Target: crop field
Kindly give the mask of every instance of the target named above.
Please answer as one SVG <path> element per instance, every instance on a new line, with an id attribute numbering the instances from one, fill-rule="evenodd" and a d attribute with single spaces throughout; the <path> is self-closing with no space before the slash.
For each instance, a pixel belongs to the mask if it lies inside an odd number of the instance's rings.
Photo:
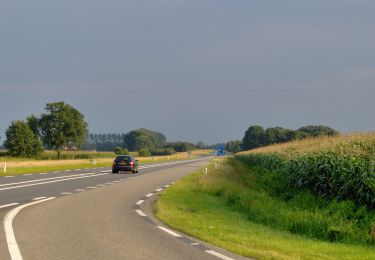
<path id="1" fill-rule="evenodd" d="M 210 167 L 207 175 L 201 172 L 184 179 L 170 190 L 165 191 L 156 207 L 156 215 L 172 227 L 245 256 L 266 259 L 375 259 L 375 181 L 374 162 L 375 133 L 357 133 L 332 137 L 323 137 L 275 145 L 240 153 L 222 163 Z"/>

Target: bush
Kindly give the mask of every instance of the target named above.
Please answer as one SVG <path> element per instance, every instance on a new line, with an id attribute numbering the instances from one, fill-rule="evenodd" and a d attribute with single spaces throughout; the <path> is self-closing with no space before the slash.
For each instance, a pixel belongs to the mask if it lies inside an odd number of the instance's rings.
<path id="1" fill-rule="evenodd" d="M 146 148 L 143 148 L 138 151 L 139 156 L 143 157 L 147 157 L 151 156 L 151 155 L 150 151 Z"/>

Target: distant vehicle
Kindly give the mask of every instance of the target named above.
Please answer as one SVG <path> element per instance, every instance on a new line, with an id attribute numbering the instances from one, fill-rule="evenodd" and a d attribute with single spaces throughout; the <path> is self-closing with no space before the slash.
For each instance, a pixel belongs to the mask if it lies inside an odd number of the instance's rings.
<path id="1" fill-rule="evenodd" d="M 133 173 L 138 173 L 138 160 L 136 160 L 133 156 L 125 155 L 118 155 L 115 159 L 112 166 L 112 173 L 117 173 L 120 171 L 130 171 Z"/>

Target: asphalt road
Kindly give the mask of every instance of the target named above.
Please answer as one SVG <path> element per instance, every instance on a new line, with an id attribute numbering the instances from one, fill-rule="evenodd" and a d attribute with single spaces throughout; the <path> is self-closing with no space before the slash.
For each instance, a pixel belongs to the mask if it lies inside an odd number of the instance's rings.
<path id="1" fill-rule="evenodd" d="M 180 178 L 207 164 L 207 158 L 189 161 L 142 165 L 138 174 L 109 174 L 109 168 L 83 169 L 75 171 L 21 176 L 9 178 L 0 177 L 0 217 L 4 219 L 3 224 L 4 228 L 0 231 L 0 259 L 12 259 L 8 249 L 10 244 L 9 233 L 14 233 L 19 251 L 23 259 L 187 259 L 241 259 L 227 252 L 173 231 L 153 218 L 150 202 L 156 198 L 161 190 Z M 22 205 L 27 205 L 31 203 L 39 203 L 23 208 L 15 217 L 12 224 L 13 232 L 5 232 L 9 216 Z M 42 201 L 51 197 L 56 199 Z"/>

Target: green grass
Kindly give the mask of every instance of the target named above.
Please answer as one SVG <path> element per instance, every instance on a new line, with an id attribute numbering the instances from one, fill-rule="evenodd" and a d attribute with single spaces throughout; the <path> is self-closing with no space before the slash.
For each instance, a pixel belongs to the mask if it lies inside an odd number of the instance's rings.
<path id="1" fill-rule="evenodd" d="M 341 204 L 335 206 L 312 196 L 302 194 L 286 203 L 283 198 L 278 198 L 267 193 L 272 188 L 264 189 L 267 180 L 259 181 L 256 175 L 243 176 L 234 172 L 232 167 L 226 166 L 221 166 L 216 169 L 210 168 L 208 175 L 196 173 L 185 178 L 163 192 L 155 208 L 155 213 L 158 218 L 174 228 L 195 237 L 244 256 L 262 259 L 375 259 L 375 246 L 370 246 L 358 239 L 353 242 L 330 242 L 325 238 L 314 238 L 314 233 L 302 235 L 298 234 L 304 226 L 303 222 L 312 222 L 304 227 L 312 225 L 312 229 L 326 223 L 341 225 L 351 230 L 351 220 L 345 221 L 346 215 L 339 216 Z M 296 230 L 288 230 L 294 222 Z M 329 214 L 329 208 L 333 214 L 333 220 Z M 337 235 L 332 227 L 333 236 Z M 348 241 L 354 238 L 349 236 Z M 311 201 L 306 201 L 307 197 Z"/>

